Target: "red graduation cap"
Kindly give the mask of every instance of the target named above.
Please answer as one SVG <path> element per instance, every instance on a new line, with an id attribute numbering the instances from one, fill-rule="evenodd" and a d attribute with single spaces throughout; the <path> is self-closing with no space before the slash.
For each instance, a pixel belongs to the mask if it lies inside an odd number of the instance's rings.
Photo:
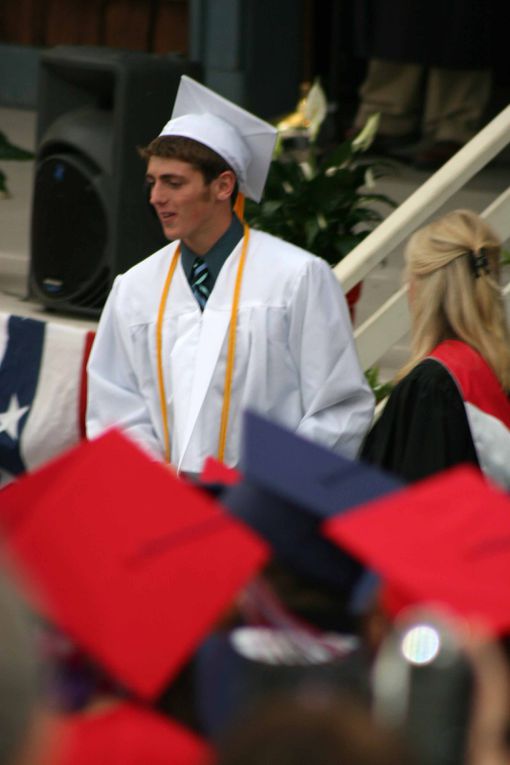
<path id="1" fill-rule="evenodd" d="M 200 483 L 207 484 L 219 483 L 225 485 L 234 485 L 243 479 L 239 471 L 226 465 L 220 461 L 213 457 L 208 457 L 205 462 L 200 477 Z"/>
<path id="2" fill-rule="evenodd" d="M 97 440 L 83 444 L 54 462 L 8 486 L 0 496 L 0 528 L 4 524 L 6 550 L 29 589 L 34 607 L 66 633 L 118 681 L 146 699 L 157 695 L 185 662 L 244 585 L 266 561 L 268 554 L 265 544 L 248 529 L 222 511 L 221 506 L 204 493 L 178 478 L 170 468 L 152 460 L 120 432 L 112 431 Z"/>
<path id="3" fill-rule="evenodd" d="M 211 765 L 213 757 L 210 747 L 200 738 L 174 721 L 141 706 L 124 702 L 110 709 L 95 713 L 79 713 L 62 717 L 53 727 L 54 751 L 51 765 L 102 765 L 106 763 L 128 765 L 200 765 Z"/>
<path id="4" fill-rule="evenodd" d="M 324 533 L 377 572 L 382 578 L 393 605 L 436 604 L 461 616 L 477 620 L 496 633 L 509 632 L 510 625 L 510 498 L 501 490 L 492 485 L 474 468 L 460 466 L 329 520 L 324 526 Z"/>

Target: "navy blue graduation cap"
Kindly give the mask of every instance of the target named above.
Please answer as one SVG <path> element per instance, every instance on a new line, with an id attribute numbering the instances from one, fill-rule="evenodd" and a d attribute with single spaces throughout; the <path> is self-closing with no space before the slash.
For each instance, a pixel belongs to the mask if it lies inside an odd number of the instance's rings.
<path id="1" fill-rule="evenodd" d="M 358 580 L 362 570 L 361 565 L 342 550 L 333 546 L 321 533 L 320 528 L 325 519 L 399 489 L 402 485 L 398 480 L 360 462 L 350 460 L 292 432 L 252 412 L 246 412 L 244 421 L 243 442 L 240 468 L 243 478 L 237 485 L 226 487 L 221 496 L 222 504 L 270 543 L 277 558 L 303 577 L 348 595 Z"/>

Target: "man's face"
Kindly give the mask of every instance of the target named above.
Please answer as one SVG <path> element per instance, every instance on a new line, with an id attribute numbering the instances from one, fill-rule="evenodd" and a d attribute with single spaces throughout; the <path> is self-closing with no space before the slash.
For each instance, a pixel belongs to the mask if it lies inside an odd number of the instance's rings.
<path id="1" fill-rule="evenodd" d="M 202 174 L 188 163 L 180 160 L 163 158 L 153 156 L 149 160 L 147 168 L 146 179 L 150 189 L 150 200 L 159 218 L 165 235 L 169 240 L 180 239 L 192 246 L 194 240 L 207 235 L 208 231 L 214 227 L 216 208 L 215 204 L 214 181 L 210 185 L 206 185 Z"/>

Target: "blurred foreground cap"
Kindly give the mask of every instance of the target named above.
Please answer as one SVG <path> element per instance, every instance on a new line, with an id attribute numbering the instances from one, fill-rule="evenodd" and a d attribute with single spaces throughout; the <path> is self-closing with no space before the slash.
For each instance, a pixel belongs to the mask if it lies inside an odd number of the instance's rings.
<path id="1" fill-rule="evenodd" d="M 124 702 L 95 713 L 79 713 L 65 716 L 58 720 L 54 732 L 56 754 L 51 765 L 101 765 L 105 763 L 129 765 L 210 765 L 213 761 L 212 751 L 203 740 L 174 721 L 146 708 L 128 702 Z"/>
<path id="2" fill-rule="evenodd" d="M 226 730 L 234 727 L 254 705 L 282 691 L 309 698 L 321 690 L 329 694 L 340 691 L 354 693 L 364 698 L 369 699 L 369 674 L 364 652 L 359 651 L 358 642 L 352 637 L 332 633 L 322 634 L 317 640 L 302 633 L 265 627 L 240 627 L 229 633 L 213 633 L 202 643 L 197 653 L 195 668 L 195 684 L 200 725 L 209 737 L 215 738 Z"/>
<path id="3" fill-rule="evenodd" d="M 263 120 L 255 116 L 184 74 L 181 79 L 170 121 L 164 127 L 160 136 L 179 136 L 192 139 L 210 148 L 222 157 L 232 168 L 236 175 L 240 191 L 247 197 L 257 202 L 260 201 L 271 161 L 277 134 L 276 128 Z"/>
<path id="4" fill-rule="evenodd" d="M 323 528 L 325 534 L 375 570 L 384 579 L 386 603 L 394 614 L 403 607 L 419 604 L 438 607 L 482 623 L 493 632 L 500 633 L 510 631 L 510 498 L 492 485 L 474 468 L 462 466 L 422 481 L 396 494 L 386 497 L 326 522 Z"/>
<path id="5" fill-rule="evenodd" d="M 0 527 L 5 517 L 5 545 L 32 598 L 32 605 L 67 634 L 92 658 L 99 662 L 116 680 L 145 698 L 155 697 L 183 665 L 239 591 L 267 559 L 266 545 L 228 515 L 207 495 L 178 478 L 171 469 L 148 458 L 143 451 L 119 432 L 111 431 L 98 439 L 81 445 L 34 473 L 22 478 L 2 491 L 0 506 Z"/>
<path id="6" fill-rule="evenodd" d="M 345 458 L 282 427 L 252 412 L 245 413 L 241 464 L 242 482 L 225 489 L 220 501 L 236 516 L 240 518 L 270 543 L 276 556 L 303 576 L 348 593 L 359 576 L 361 568 L 348 554 L 340 550 L 321 534 L 320 524 L 323 520 L 364 502 L 400 488 L 399 482 L 375 469 Z"/>
<path id="7" fill-rule="evenodd" d="M 220 461 L 213 457 L 208 457 L 205 462 L 200 477 L 200 484 L 211 484 L 234 485 L 242 480 L 242 476 L 239 471 L 226 465 Z"/>

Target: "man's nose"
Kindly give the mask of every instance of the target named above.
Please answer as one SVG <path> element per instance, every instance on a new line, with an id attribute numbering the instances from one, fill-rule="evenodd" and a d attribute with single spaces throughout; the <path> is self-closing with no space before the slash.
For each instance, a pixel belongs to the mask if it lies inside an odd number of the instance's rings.
<path id="1" fill-rule="evenodd" d="M 149 199 L 151 204 L 154 205 L 161 204 L 164 200 L 163 191 L 164 187 L 160 182 L 156 181 L 151 187 Z"/>

